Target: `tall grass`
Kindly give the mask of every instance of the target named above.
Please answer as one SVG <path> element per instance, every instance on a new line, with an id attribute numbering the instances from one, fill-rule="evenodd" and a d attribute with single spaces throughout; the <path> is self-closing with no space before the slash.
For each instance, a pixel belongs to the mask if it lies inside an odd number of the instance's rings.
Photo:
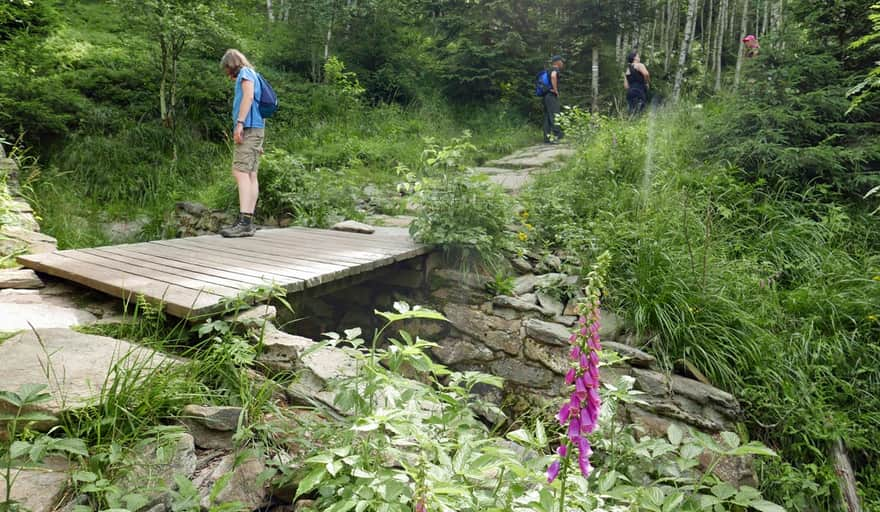
<path id="1" fill-rule="evenodd" d="M 880 424 L 880 399 L 875 391 L 880 380 L 880 321 L 880 285 L 876 222 L 862 204 L 839 203 L 839 196 L 823 185 L 784 190 L 785 182 L 771 186 L 762 181 L 742 182 L 739 170 L 721 161 L 698 159 L 706 125 L 719 113 L 714 107 L 709 113 L 686 109 L 659 114 L 651 177 L 646 189 L 643 168 L 648 138 L 646 123 L 601 120 L 599 129 L 579 148 L 577 160 L 558 173 L 540 177 L 525 197 L 540 238 L 535 242 L 565 249 L 587 261 L 607 248 L 614 254 L 609 305 L 620 309 L 635 329 L 647 335 L 648 347 L 671 366 L 686 362 L 741 399 L 752 434 L 780 450 L 794 466 L 775 465 L 765 481 L 773 496 L 796 507 L 796 497 L 822 511 L 835 499 L 827 457 L 828 442 L 841 437 L 855 453 L 863 484 L 876 466 L 880 453 L 871 438 Z M 797 487 L 808 473 L 818 480 L 823 492 Z"/>

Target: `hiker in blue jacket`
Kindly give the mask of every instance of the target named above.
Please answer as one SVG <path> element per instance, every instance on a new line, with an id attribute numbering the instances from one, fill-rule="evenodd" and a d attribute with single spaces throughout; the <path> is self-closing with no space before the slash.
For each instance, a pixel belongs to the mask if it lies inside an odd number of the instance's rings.
<path id="1" fill-rule="evenodd" d="M 235 81 L 235 91 L 232 111 L 234 148 L 232 173 L 237 183 L 240 207 L 238 220 L 231 226 L 220 231 L 223 237 L 244 237 L 253 236 L 256 231 L 253 220 L 259 192 L 257 173 L 263 148 L 265 122 L 259 107 L 260 89 L 257 85 L 258 78 L 253 66 L 239 50 L 228 49 L 221 60 L 221 66 L 229 78 Z"/>
<path id="2" fill-rule="evenodd" d="M 556 55 L 551 58 L 551 68 L 548 73 L 549 74 L 550 90 L 542 97 L 544 113 L 543 125 L 544 143 L 555 144 L 565 135 L 557 123 L 556 116 L 561 113 L 561 108 L 559 98 L 559 84 L 561 72 L 564 68 L 564 59 L 560 56 Z"/>

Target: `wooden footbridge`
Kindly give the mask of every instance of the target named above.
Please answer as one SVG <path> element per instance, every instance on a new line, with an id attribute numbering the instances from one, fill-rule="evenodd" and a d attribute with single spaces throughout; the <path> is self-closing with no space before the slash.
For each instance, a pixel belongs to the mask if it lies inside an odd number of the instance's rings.
<path id="1" fill-rule="evenodd" d="M 168 313 L 181 318 L 197 317 L 222 310 L 226 302 L 264 285 L 281 286 L 289 292 L 297 292 L 368 272 L 426 254 L 431 248 L 414 242 L 403 228 L 376 228 L 373 234 L 364 234 L 307 228 L 263 229 L 251 238 L 228 239 L 215 235 L 56 252 L 22 256 L 17 259 L 23 266 L 77 283 L 128 300 L 141 296 L 154 303 L 164 304 Z"/>

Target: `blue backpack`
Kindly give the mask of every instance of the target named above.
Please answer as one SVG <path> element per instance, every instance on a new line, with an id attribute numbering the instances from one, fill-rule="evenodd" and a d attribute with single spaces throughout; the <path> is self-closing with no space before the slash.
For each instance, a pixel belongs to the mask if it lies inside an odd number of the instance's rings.
<path id="1" fill-rule="evenodd" d="M 274 91 L 269 83 L 261 74 L 257 73 L 260 90 L 260 98 L 258 102 L 258 107 L 260 114 L 263 118 L 271 118 L 278 109 L 278 99 Z"/>
<path id="2" fill-rule="evenodd" d="M 552 90 L 552 86 L 550 76 L 550 72 L 547 70 L 543 70 L 536 75 L 535 86 L 535 95 L 539 97 L 545 96 Z"/>

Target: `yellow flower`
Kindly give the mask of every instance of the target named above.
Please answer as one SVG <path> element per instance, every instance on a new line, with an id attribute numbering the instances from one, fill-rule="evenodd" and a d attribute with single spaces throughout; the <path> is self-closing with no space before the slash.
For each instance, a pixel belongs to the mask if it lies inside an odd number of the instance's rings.
<path id="1" fill-rule="evenodd" d="M 529 230 L 533 230 L 534 228 L 534 226 L 532 224 L 526 223 L 523 225 Z"/>
<path id="2" fill-rule="evenodd" d="M 872 280 L 880 282 L 880 275 L 875 275 L 872 279 Z"/>
<path id="3" fill-rule="evenodd" d="M 874 322 L 878 320 L 878 316 L 873 314 L 867 316 L 866 319 L 871 322 Z"/>
<path id="4" fill-rule="evenodd" d="M 527 210 L 524 210 L 520 212 L 520 216 L 524 219 L 527 219 L 529 216 L 529 214 Z"/>
<path id="5" fill-rule="evenodd" d="M 522 232 L 518 232 L 518 234 L 517 234 L 520 241 L 524 241 L 523 242 L 527 240 L 528 236 L 526 233 Z"/>

